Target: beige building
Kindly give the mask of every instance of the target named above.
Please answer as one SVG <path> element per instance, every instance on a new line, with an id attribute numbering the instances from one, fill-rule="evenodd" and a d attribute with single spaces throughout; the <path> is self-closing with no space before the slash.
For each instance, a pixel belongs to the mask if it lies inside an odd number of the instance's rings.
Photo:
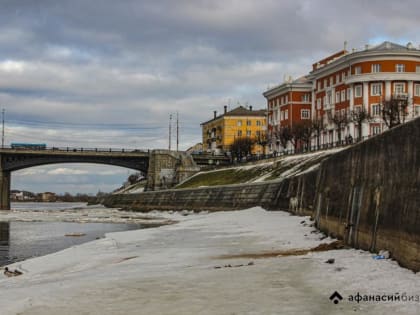
<path id="1" fill-rule="evenodd" d="M 56 201 L 56 197 L 55 193 L 49 192 L 43 192 L 41 198 L 42 196 L 42 201 L 45 202 L 52 202 Z"/>

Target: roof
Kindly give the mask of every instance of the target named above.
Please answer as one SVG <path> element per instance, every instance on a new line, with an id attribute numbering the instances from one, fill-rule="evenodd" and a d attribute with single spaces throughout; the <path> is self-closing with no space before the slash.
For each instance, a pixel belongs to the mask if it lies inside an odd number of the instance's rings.
<path id="1" fill-rule="evenodd" d="M 332 61 L 337 59 L 347 54 L 348 53 L 347 50 L 342 50 L 338 52 L 337 52 L 332 55 L 328 56 L 321 60 L 316 62 L 312 65 L 313 69 L 314 70 L 315 70 L 321 66 L 323 66 L 331 62 Z"/>
<path id="2" fill-rule="evenodd" d="M 221 118 L 223 117 L 242 116 L 260 117 L 264 117 L 268 114 L 267 113 L 265 109 L 258 110 L 254 110 L 248 109 L 242 106 L 239 106 L 229 111 L 218 116 L 217 117 L 202 123 L 200 124 L 202 125 Z"/>
<path id="3" fill-rule="evenodd" d="M 405 46 L 394 43 L 388 41 L 384 41 L 384 42 L 369 49 L 370 51 L 374 51 L 393 50 L 405 50 L 410 49 L 406 46 Z"/>
<path id="4" fill-rule="evenodd" d="M 242 106 L 240 106 L 226 113 L 220 116 L 266 116 L 266 112 L 264 109 L 260 110 L 251 110 L 246 108 Z"/>
<path id="5" fill-rule="evenodd" d="M 387 41 L 384 41 L 383 43 L 373 46 L 369 45 L 365 45 L 364 50 L 359 50 L 353 49 L 352 52 L 330 60 L 325 64 L 321 64 L 314 69 L 310 72 L 310 77 L 313 78 L 314 73 L 318 73 L 328 71 L 335 66 L 340 63 L 344 61 L 349 62 L 347 61 L 355 60 L 358 58 L 362 58 L 366 56 L 371 56 L 383 54 L 385 55 L 392 54 L 407 54 L 418 57 L 420 54 L 420 49 L 417 49 L 411 42 L 406 45 L 401 45 Z"/>
<path id="6" fill-rule="evenodd" d="M 263 96 L 266 97 L 272 96 L 279 93 L 284 93 L 291 89 L 291 88 L 296 89 L 294 88 L 306 89 L 304 90 L 309 89 L 309 91 L 312 87 L 312 83 L 311 79 L 307 76 L 306 75 L 298 78 L 292 81 L 287 81 L 279 85 L 269 89 L 263 93 Z"/>

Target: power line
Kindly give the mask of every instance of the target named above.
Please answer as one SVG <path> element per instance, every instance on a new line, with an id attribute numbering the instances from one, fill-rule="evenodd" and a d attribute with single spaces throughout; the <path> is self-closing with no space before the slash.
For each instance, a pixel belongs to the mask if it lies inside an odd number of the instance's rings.
<path id="1" fill-rule="evenodd" d="M 55 127 L 59 127 L 64 128 L 68 126 L 81 126 L 79 127 L 85 126 L 89 127 L 93 129 L 111 128 L 114 130 L 156 130 L 166 128 L 162 125 L 147 125 L 141 124 L 143 125 L 135 124 L 119 124 L 97 123 L 71 123 L 52 121 L 23 120 L 15 119 L 8 119 L 8 122 L 12 123 L 12 125 L 46 126 Z M 189 126 L 183 126 L 183 129 L 194 129 L 198 128 L 194 123 Z"/>

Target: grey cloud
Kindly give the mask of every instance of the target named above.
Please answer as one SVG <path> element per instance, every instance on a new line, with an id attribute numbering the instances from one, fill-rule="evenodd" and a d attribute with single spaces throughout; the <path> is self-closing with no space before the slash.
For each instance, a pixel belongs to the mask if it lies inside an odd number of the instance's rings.
<path id="1" fill-rule="evenodd" d="M 342 48 L 345 40 L 349 42 L 349 48 L 358 48 L 378 40 L 411 41 L 416 45 L 420 42 L 417 13 L 420 8 L 419 1 L 386 2 L 377 0 L 334 1 L 321 0 L 281 1 L 272 0 L 252 1 L 241 0 L 197 1 L 184 0 L 138 1 L 85 0 L 57 1 L 52 0 L 24 1 L 4 0 L 0 13 L 0 105 L 6 109 L 6 140 L 41 141 L 53 145 L 167 148 L 168 115 L 179 111 L 181 122 L 181 148 L 185 149 L 201 140 L 199 123 L 211 117 L 213 110 L 221 110 L 225 104 L 249 103 L 256 107 L 265 107 L 265 100 L 261 94 L 269 86 L 281 83 L 284 75 L 300 76 L 309 71 L 312 63 Z"/>

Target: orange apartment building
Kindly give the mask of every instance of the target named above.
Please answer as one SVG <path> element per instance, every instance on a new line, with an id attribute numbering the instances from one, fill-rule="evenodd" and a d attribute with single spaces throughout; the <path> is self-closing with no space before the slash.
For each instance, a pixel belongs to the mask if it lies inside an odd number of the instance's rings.
<path id="1" fill-rule="evenodd" d="M 272 140 L 270 144 L 272 151 L 279 151 L 281 150 L 279 141 L 274 139 L 274 134 L 280 130 L 283 127 L 287 126 L 292 127 L 294 123 L 298 123 L 302 121 L 311 121 L 312 95 L 312 82 L 308 77 L 304 76 L 294 81 L 290 79 L 286 82 L 263 93 L 263 95 L 267 98 L 268 104 L 267 120 L 268 122 L 268 137 Z"/>
<path id="2" fill-rule="evenodd" d="M 307 103 L 301 101 L 308 98 L 305 93 L 310 93 L 310 119 L 323 119 L 325 126 L 321 139 L 321 144 L 330 144 L 339 140 L 337 127 L 331 122 L 330 116 L 338 114 L 349 115 L 353 111 L 363 108 L 371 115 L 371 119 L 362 123 L 362 137 L 366 138 L 382 132 L 387 128 L 381 116 L 381 102 L 397 97 L 402 97 L 408 99 L 407 120 L 420 116 L 420 49 L 415 48 L 410 42 L 405 47 L 388 41 L 376 46 L 365 45 L 364 50 L 349 52 L 345 49 L 314 64 L 310 73 L 298 80 L 284 83 L 263 93 L 267 100 L 269 116 L 268 121 L 268 130 L 274 130 L 286 124 L 290 125 L 303 119 L 307 119 Z M 353 122 L 349 122 L 341 131 L 341 139 L 350 136 L 355 139 L 359 138 L 358 129 Z M 288 95 L 287 101 L 283 105 L 280 98 Z M 272 149 L 276 149 L 277 143 L 272 140 Z M 287 120 L 285 114 L 280 113 L 287 110 Z"/>

